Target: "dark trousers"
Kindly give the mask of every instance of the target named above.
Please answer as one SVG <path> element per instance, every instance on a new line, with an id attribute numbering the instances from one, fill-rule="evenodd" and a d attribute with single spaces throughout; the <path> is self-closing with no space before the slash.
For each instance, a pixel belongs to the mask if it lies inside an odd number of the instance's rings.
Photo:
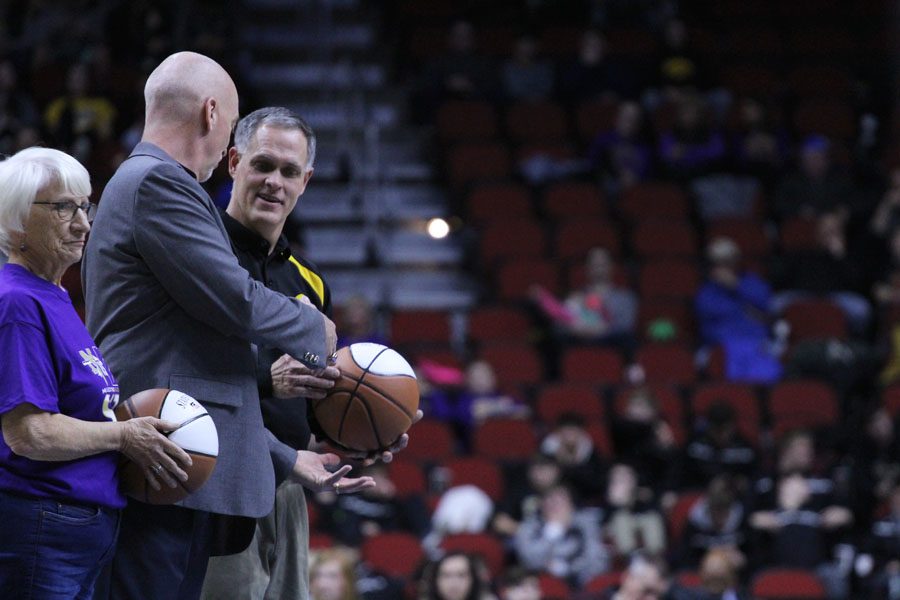
<path id="1" fill-rule="evenodd" d="M 0 598 L 11 600 L 22 598 L 39 598 L 49 600 L 89 599 L 93 593 L 95 582 L 104 564 L 108 563 L 115 547 L 120 510 L 86 506 L 46 499 L 36 499 L 0 492 Z"/>
<path id="2" fill-rule="evenodd" d="M 94 600 L 197 600 L 200 596 L 211 550 L 211 513 L 170 505 L 156 506 L 129 499 L 129 504 L 124 511 L 117 549 L 104 581 L 98 581 Z"/>

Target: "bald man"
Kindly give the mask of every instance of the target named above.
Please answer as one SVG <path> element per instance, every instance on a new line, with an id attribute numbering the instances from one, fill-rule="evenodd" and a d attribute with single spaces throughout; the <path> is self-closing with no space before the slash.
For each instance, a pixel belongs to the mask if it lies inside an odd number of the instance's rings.
<path id="1" fill-rule="evenodd" d="M 235 258 L 219 212 L 199 183 L 208 179 L 224 155 L 238 116 L 238 96 L 233 81 L 217 62 L 198 54 L 183 51 L 166 58 L 148 78 L 145 90 L 146 114 L 143 138 L 106 186 L 82 266 L 89 328 L 119 380 L 123 398 L 148 388 L 175 388 L 198 399 L 214 419 L 220 439 L 217 465 L 208 483 L 176 506 L 154 506 L 131 499 L 123 514 L 118 547 L 112 566 L 109 594 L 114 599 L 198 599 L 210 554 L 238 553 L 252 538 L 256 518 L 268 514 L 274 505 L 276 471 L 281 479 L 290 474 L 308 486 L 322 489 L 358 485 L 358 480 L 345 478 L 349 465 L 330 473 L 326 464 L 301 464 L 296 451 L 278 441 L 263 428 L 256 379 L 256 346 L 279 348 L 313 370 L 323 369 L 335 348 L 335 325 L 312 305 L 272 291 L 252 279 Z M 153 486 L 175 484 L 163 457 L 144 474 Z"/>

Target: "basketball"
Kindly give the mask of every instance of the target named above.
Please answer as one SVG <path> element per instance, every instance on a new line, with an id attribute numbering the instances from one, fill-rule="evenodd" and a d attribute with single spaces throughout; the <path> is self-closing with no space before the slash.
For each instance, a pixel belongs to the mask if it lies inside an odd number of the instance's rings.
<path id="1" fill-rule="evenodd" d="M 150 416 L 180 424 L 177 429 L 169 433 L 167 437 L 191 456 L 192 466 L 182 468 L 188 475 L 187 481 L 179 482 L 179 487 L 173 488 L 160 481 L 162 488 L 157 491 L 148 483 L 141 467 L 126 459 L 120 470 L 120 479 L 123 491 L 128 495 L 149 504 L 170 504 L 180 501 L 201 487 L 211 475 L 216 463 L 218 452 L 218 439 L 216 427 L 211 417 L 200 403 L 190 396 L 179 391 L 161 388 L 139 392 L 119 404 L 115 410 L 116 418 L 121 421 L 137 417 Z"/>
<path id="2" fill-rule="evenodd" d="M 419 406 L 419 389 L 412 367 L 397 351 L 382 345 L 371 343 L 357 343 L 340 349 L 337 353 L 336 366 L 341 370 L 341 376 L 325 398 L 313 401 L 313 412 L 321 428 L 331 441 L 348 450 L 370 452 L 389 448 L 410 426 Z"/>

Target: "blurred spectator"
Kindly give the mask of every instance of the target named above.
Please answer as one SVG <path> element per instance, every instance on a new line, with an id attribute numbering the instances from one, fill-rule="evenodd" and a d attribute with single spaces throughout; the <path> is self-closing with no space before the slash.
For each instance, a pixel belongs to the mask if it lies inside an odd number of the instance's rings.
<path id="1" fill-rule="evenodd" d="M 608 570 L 609 560 L 606 550 L 600 542 L 599 516 L 596 509 L 576 509 L 571 493 L 567 487 L 559 485 L 551 488 L 542 496 L 540 514 L 526 517 L 514 537 L 514 549 L 519 560 L 525 568 L 546 571 L 558 577 L 566 579 L 573 587 L 582 585 L 595 576 Z"/>
<path id="2" fill-rule="evenodd" d="M 779 292 L 774 296 L 772 308 L 779 315 L 789 306 L 798 301 L 814 298 L 825 298 L 835 303 L 845 313 L 852 332 L 859 334 L 865 333 L 871 318 L 871 306 L 863 295 L 865 284 L 863 261 L 855 256 L 848 244 L 845 228 L 846 219 L 837 213 L 823 213 L 816 220 L 816 247 L 809 250 L 785 255 L 775 270 L 774 281 Z"/>
<path id="3" fill-rule="evenodd" d="M 112 138 L 117 110 L 107 98 L 95 95 L 92 88 L 88 66 L 77 62 L 69 68 L 66 79 L 66 94 L 52 101 L 47 107 L 44 114 L 44 122 L 56 145 L 66 148 L 83 162 L 88 162 L 92 151 L 99 142 Z"/>
<path id="4" fill-rule="evenodd" d="M 777 486 L 777 504 L 774 510 L 757 511 L 750 515 L 749 526 L 762 534 L 756 550 L 756 557 L 761 560 L 762 565 L 783 568 L 798 568 L 815 570 L 828 590 L 828 598 L 847 598 L 848 566 L 832 560 L 832 546 L 831 533 L 848 527 L 853 524 L 853 515 L 847 508 L 840 506 L 817 507 L 808 481 L 802 474 L 786 474 L 779 480 Z"/>
<path id="5" fill-rule="evenodd" d="M 474 360 L 466 367 L 464 387 L 456 396 L 431 396 L 431 412 L 429 416 L 453 424 L 461 441 L 468 442 L 473 429 L 485 421 L 494 418 L 526 418 L 530 416 L 530 409 L 527 404 L 516 398 L 499 390 L 496 374 L 491 364 L 483 360 Z"/>
<path id="6" fill-rule="evenodd" d="M 552 95 L 555 78 L 554 64 L 547 59 L 539 57 L 539 50 L 538 43 L 532 35 L 522 35 L 516 40 L 511 58 L 504 63 L 501 69 L 501 79 L 504 94 L 508 100 L 514 101 L 523 100 L 544 100 Z"/>
<path id="7" fill-rule="evenodd" d="M 640 104 L 626 100 L 619 105 L 612 129 L 598 133 L 591 143 L 588 154 L 588 160 L 604 182 L 604 186 L 610 193 L 617 193 L 647 179 L 652 165 L 652 149 L 644 137 L 644 118 Z"/>
<path id="8" fill-rule="evenodd" d="M 439 546 L 444 536 L 449 535 L 468 533 L 483 533 L 489 525 L 494 508 L 493 502 L 484 491 L 474 485 L 467 484 L 451 487 L 442 493 L 431 519 L 431 531 L 423 541 L 423 546 L 430 555 L 440 555 Z"/>
<path id="9" fill-rule="evenodd" d="M 560 68 L 558 86 L 560 98 L 571 106 L 583 101 L 594 99 L 604 95 L 610 95 L 626 98 L 636 98 L 640 90 L 640 85 L 637 79 L 637 71 L 620 58 L 609 55 L 606 38 L 597 30 L 587 30 L 581 35 L 577 57 Z"/>
<path id="10" fill-rule="evenodd" d="M 596 450 L 592 439 L 586 428 L 585 420 L 579 415 L 572 413 L 565 413 L 559 417 L 552 430 L 543 440 L 540 447 L 541 452 L 551 457 L 561 468 L 563 481 L 571 487 L 581 500 L 588 500 L 594 498 L 603 491 L 604 464 Z"/>
<path id="11" fill-rule="evenodd" d="M 703 496 L 694 504 L 689 513 L 677 552 L 676 564 L 680 567 L 693 570 L 698 568 L 704 556 L 712 550 L 718 550 L 728 555 L 729 561 L 737 570 L 743 568 L 747 561 L 745 556 L 747 542 L 745 509 L 736 496 L 736 491 L 732 481 L 727 475 L 718 475 L 710 481 Z"/>
<path id="12" fill-rule="evenodd" d="M 358 545 L 368 538 L 383 532 L 394 531 L 405 531 L 421 537 L 427 532 L 429 525 L 428 511 L 422 495 L 412 494 L 402 497 L 398 495 L 396 487 L 389 477 L 386 464 L 376 463 L 365 468 L 365 474 L 375 479 L 377 486 L 366 489 L 364 493 L 339 495 L 329 491 L 316 493 L 316 502 L 322 509 L 322 526 L 326 532 L 342 543 L 351 546 Z"/>
<path id="13" fill-rule="evenodd" d="M 663 30 L 663 40 L 656 63 L 656 89 L 666 98 L 679 98 L 686 93 L 690 94 L 709 88 L 709 82 L 700 55 L 690 46 L 686 24 L 681 19 L 673 18 L 665 23 Z"/>
<path id="14" fill-rule="evenodd" d="M 653 496 L 650 490 L 638 488 L 638 473 L 629 465 L 620 463 L 612 466 L 609 472 L 603 515 L 604 521 L 605 537 L 610 541 L 616 558 L 625 558 L 640 550 L 651 555 L 661 555 L 666 549 L 665 523 L 662 516 L 652 501 Z"/>
<path id="15" fill-rule="evenodd" d="M 738 576 L 739 568 L 735 563 L 730 552 L 720 549 L 712 549 L 704 556 L 700 567 L 701 589 L 707 594 L 704 600 L 743 600 L 749 597 L 740 589 Z"/>
<path id="16" fill-rule="evenodd" d="M 544 313 L 553 323 L 558 333 L 566 340 L 601 342 L 630 347 L 633 343 L 633 337 L 637 319 L 638 300 L 634 292 L 616 283 L 614 279 L 614 261 L 608 250 L 598 247 L 590 250 L 586 258 L 586 284 L 582 289 L 571 292 L 562 304 L 545 289 L 537 286 L 532 289 L 532 297 Z"/>
<path id="17" fill-rule="evenodd" d="M 861 428 L 861 434 L 853 435 L 853 443 L 850 450 L 850 460 L 853 465 L 853 485 L 856 513 L 864 524 L 879 505 L 887 501 L 891 493 L 900 483 L 900 432 L 898 432 L 898 422 L 883 406 L 876 406 L 873 410 L 869 411 Z"/>
<path id="18" fill-rule="evenodd" d="M 39 124 L 40 120 L 34 103 L 30 97 L 18 84 L 18 74 L 14 63 L 8 59 L 0 60 L 0 154 L 12 155 L 16 150 L 16 139 L 20 131 L 26 127 L 33 127 Z"/>
<path id="19" fill-rule="evenodd" d="M 539 453 L 530 460 L 526 468 L 525 478 L 512 478 L 501 504 L 493 518 L 492 527 L 495 532 L 505 537 L 510 537 L 514 536 L 522 520 L 530 516 L 538 514 L 540 507 L 540 498 L 546 491 L 562 482 L 562 468 L 552 457 Z"/>
<path id="20" fill-rule="evenodd" d="M 708 273 L 707 280 L 698 292 L 695 301 L 695 309 L 702 340 L 710 348 L 721 347 L 725 353 L 725 375 L 728 380 L 767 383 L 778 381 L 782 374 L 782 368 L 769 337 L 769 325 L 774 316 L 771 292 L 768 284 L 753 272 L 742 269 L 740 248 L 730 238 L 718 237 L 710 242 L 707 248 Z"/>
<path id="21" fill-rule="evenodd" d="M 724 136 L 714 124 L 703 101 L 699 96 L 688 95 L 678 100 L 676 107 L 675 121 L 672 129 L 661 134 L 658 145 L 658 152 L 662 167 L 670 179 L 687 180 L 713 171 L 721 167 L 726 155 L 727 148 Z"/>
<path id="22" fill-rule="evenodd" d="M 900 305 L 900 226 L 889 233 L 887 239 L 887 256 L 880 273 L 876 276 L 876 281 L 873 287 L 872 295 L 879 308 L 888 309 Z M 900 189 L 897 194 L 900 196 Z"/>
<path id="23" fill-rule="evenodd" d="M 617 459 L 632 465 L 640 476 L 642 486 L 649 486 L 657 495 L 671 490 L 675 482 L 678 448 L 671 428 L 662 417 L 657 400 L 650 389 L 637 386 L 627 397 L 622 411 L 613 416 L 611 426 L 612 439 Z"/>
<path id="24" fill-rule="evenodd" d="M 770 109 L 756 98 L 745 97 L 738 102 L 736 129 L 732 138 L 734 165 L 740 172 L 759 177 L 766 186 L 771 184 L 784 165 L 788 151 L 788 141 L 784 132 L 776 127 Z"/>
<path id="25" fill-rule="evenodd" d="M 776 190 L 773 202 L 773 214 L 779 220 L 797 216 L 813 218 L 825 213 L 839 211 L 847 216 L 848 208 L 854 204 L 854 192 L 850 179 L 843 173 L 834 167 L 831 155 L 831 143 L 826 137 L 819 135 L 811 135 L 804 139 L 800 148 L 799 168 L 783 177 Z"/>
<path id="26" fill-rule="evenodd" d="M 374 309 L 371 303 L 365 296 L 357 294 L 347 299 L 339 308 L 337 319 L 339 340 L 338 347 L 348 346 L 358 342 L 369 342 L 387 345 L 387 339 L 377 330 Z"/>
<path id="27" fill-rule="evenodd" d="M 670 580 L 667 566 L 661 558 L 637 555 L 631 561 L 624 575 L 621 585 L 616 589 L 601 597 L 607 600 L 699 600 L 690 591 L 675 584 Z"/>
<path id="28" fill-rule="evenodd" d="M 777 506 L 776 484 L 779 479 L 791 474 L 799 474 L 806 478 L 808 491 L 815 507 L 822 507 L 832 505 L 849 506 L 848 483 L 833 473 L 833 468 L 824 449 L 818 454 L 814 436 L 809 430 L 797 429 L 785 433 L 778 442 L 777 453 L 773 470 L 761 477 L 755 482 L 753 492 L 754 496 L 753 503 L 755 508 L 764 509 L 773 509 Z"/>
<path id="29" fill-rule="evenodd" d="M 487 57 L 476 50 L 475 29 L 471 22 L 463 20 L 453 22 L 448 33 L 447 50 L 425 67 L 422 71 L 425 77 L 423 85 L 424 106 L 419 107 L 427 112 L 420 117 L 430 120 L 430 114 L 446 100 L 466 99 L 495 100 L 498 94 L 498 85 L 496 68 Z M 420 103 L 414 101 L 414 106 Z"/>
<path id="30" fill-rule="evenodd" d="M 492 597 L 482 578 L 478 561 L 470 555 L 462 552 L 450 552 L 435 562 L 427 566 L 425 570 L 422 584 L 423 592 L 419 600 L 485 600 Z"/>
<path id="31" fill-rule="evenodd" d="M 520 567 L 511 567 L 504 574 L 500 580 L 499 589 L 499 600 L 541 600 L 543 596 L 539 577 L 535 572 L 524 569 Z"/>
<path id="32" fill-rule="evenodd" d="M 900 484 L 896 484 L 888 499 L 887 513 L 873 524 L 866 541 L 866 552 L 865 556 L 870 557 L 871 564 L 869 570 L 872 574 L 867 580 L 873 598 L 893 599 L 892 590 L 900 589 Z"/>
<path id="33" fill-rule="evenodd" d="M 888 185 L 874 211 L 870 221 L 870 232 L 879 238 L 886 239 L 900 227 L 900 168 L 895 168 L 890 171 Z"/>
<path id="34" fill-rule="evenodd" d="M 310 600 L 359 600 L 355 574 L 355 561 L 351 551 L 333 548 L 312 552 L 309 576 L 309 588 Z"/>
<path id="35" fill-rule="evenodd" d="M 756 475 L 757 453 L 754 447 L 738 430 L 734 408 L 727 401 L 716 401 L 711 404 L 704 415 L 699 418 L 693 436 L 688 442 L 684 451 L 684 464 L 681 485 L 690 488 L 698 487 L 718 476 L 725 475 L 732 477 L 738 490 L 745 493 L 748 489 L 752 478 Z"/>

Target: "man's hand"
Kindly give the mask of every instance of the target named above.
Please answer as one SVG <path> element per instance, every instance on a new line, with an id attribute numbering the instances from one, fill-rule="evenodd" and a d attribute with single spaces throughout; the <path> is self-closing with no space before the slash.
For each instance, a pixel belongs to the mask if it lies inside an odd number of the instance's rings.
<path id="1" fill-rule="evenodd" d="M 349 465 L 344 465 L 332 473 L 327 468 L 336 466 L 340 464 L 340 458 L 332 453 L 321 454 L 308 451 L 300 450 L 290 476 L 295 481 L 307 488 L 316 492 L 331 491 L 337 494 L 355 493 L 375 486 L 375 480 L 369 476 L 357 478 L 347 478 L 343 477 L 353 468 Z"/>
<path id="2" fill-rule="evenodd" d="M 336 367 L 330 366 L 323 369 L 311 369 L 288 355 L 284 354 L 271 365 L 271 373 L 273 388 L 273 397 L 281 399 L 303 397 L 313 399 L 323 399 L 341 376 L 340 370 Z"/>
<path id="3" fill-rule="evenodd" d="M 404 433 L 386 450 L 367 453 L 361 452 L 343 452 L 346 456 L 352 459 L 362 461 L 362 466 L 368 466 L 375 463 L 379 459 L 385 463 L 390 463 L 393 459 L 393 455 L 401 451 L 408 445 L 409 435 Z M 412 421 L 411 426 L 423 418 L 424 414 L 422 410 L 418 410 Z"/>

